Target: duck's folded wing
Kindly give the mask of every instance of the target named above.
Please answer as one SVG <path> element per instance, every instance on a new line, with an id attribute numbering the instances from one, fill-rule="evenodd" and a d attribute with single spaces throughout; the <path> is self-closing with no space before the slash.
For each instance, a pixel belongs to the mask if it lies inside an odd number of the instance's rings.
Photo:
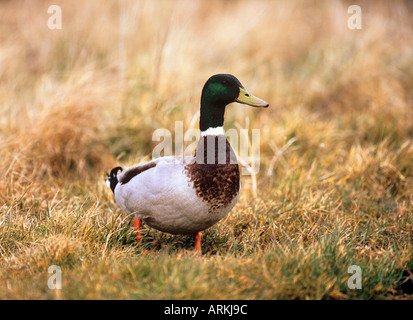
<path id="1" fill-rule="evenodd" d="M 151 161 L 144 164 L 136 166 L 129 168 L 126 170 L 117 175 L 118 180 L 120 184 L 125 184 L 141 173 L 154 167 L 158 164 L 157 163 L 153 161 Z"/>
<path id="2" fill-rule="evenodd" d="M 122 210 L 128 213 L 135 213 L 138 211 L 146 211 L 151 210 L 155 207 L 169 206 L 174 207 L 181 204 L 175 202 L 179 202 L 177 196 L 182 195 L 188 187 L 187 177 L 184 173 L 184 165 L 163 159 L 162 161 L 152 161 L 140 166 L 134 167 L 119 175 L 119 183 L 115 190 L 115 200 Z"/>

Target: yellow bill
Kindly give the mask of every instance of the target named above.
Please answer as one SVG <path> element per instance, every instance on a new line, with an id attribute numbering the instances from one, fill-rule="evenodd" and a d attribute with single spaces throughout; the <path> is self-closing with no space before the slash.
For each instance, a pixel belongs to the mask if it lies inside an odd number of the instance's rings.
<path id="1" fill-rule="evenodd" d="M 246 91 L 245 89 L 241 88 L 240 87 L 240 92 L 238 97 L 235 101 L 240 103 L 249 105 L 255 107 L 262 107 L 266 108 L 269 107 L 269 103 L 265 101 L 254 96 Z"/>

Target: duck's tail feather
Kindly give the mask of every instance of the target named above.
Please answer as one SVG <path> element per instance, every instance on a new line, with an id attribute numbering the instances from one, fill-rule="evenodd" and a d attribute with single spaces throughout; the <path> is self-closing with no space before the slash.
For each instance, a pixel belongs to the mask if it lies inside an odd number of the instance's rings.
<path id="1" fill-rule="evenodd" d="M 105 180 L 107 185 L 112 191 L 114 194 L 115 190 L 115 189 L 118 183 L 118 179 L 117 177 L 118 171 L 122 172 L 124 168 L 120 167 L 116 167 L 112 169 L 109 174 L 107 172 L 107 176 Z"/>

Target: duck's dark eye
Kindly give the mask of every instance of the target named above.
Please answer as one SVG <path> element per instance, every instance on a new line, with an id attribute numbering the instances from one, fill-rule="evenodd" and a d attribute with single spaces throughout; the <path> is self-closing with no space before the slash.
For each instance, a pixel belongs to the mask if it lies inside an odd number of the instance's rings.
<path id="1" fill-rule="evenodd" d="M 227 80 L 223 80 L 221 81 L 222 85 L 227 86 L 229 85 L 229 81 Z"/>

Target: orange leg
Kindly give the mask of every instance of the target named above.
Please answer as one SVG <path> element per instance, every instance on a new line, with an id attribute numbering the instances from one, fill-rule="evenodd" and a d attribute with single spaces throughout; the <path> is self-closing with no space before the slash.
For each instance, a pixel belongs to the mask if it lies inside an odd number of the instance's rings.
<path id="1" fill-rule="evenodd" d="M 142 224 L 142 220 L 135 218 L 134 219 L 134 230 L 136 234 L 136 241 L 139 242 L 142 238 L 140 231 Z M 145 249 L 141 252 L 146 255 L 150 253 L 150 251 Z"/>
<path id="2" fill-rule="evenodd" d="M 195 247 L 195 252 L 199 254 L 202 254 L 201 247 L 201 236 L 202 236 L 201 232 L 199 232 L 194 235 Z"/>
<path id="3" fill-rule="evenodd" d="M 133 219 L 134 225 L 134 230 L 136 233 L 136 241 L 140 241 L 142 237 L 140 231 L 142 224 L 142 220 L 138 219 L 134 217 L 134 221 Z"/>

